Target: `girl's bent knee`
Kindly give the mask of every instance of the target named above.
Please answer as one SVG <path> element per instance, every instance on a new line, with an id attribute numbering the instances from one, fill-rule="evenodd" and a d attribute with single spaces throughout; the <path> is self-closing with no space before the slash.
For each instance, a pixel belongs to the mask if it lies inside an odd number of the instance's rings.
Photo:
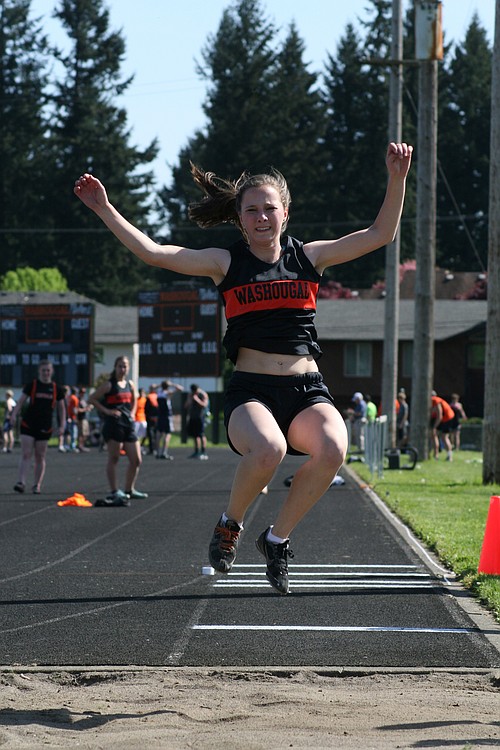
<path id="1" fill-rule="evenodd" d="M 286 454 L 286 443 L 282 446 L 275 444 L 266 444 L 251 452 L 252 460 L 260 467 L 265 470 L 274 469 L 281 463 Z"/>
<path id="2" fill-rule="evenodd" d="M 326 441 L 320 452 L 321 461 L 338 470 L 344 463 L 347 453 L 347 446 L 344 446 L 335 441 Z"/>

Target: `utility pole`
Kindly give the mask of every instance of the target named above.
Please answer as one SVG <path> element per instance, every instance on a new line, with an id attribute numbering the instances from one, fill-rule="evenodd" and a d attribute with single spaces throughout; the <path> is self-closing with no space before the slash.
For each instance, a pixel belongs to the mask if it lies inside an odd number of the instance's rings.
<path id="1" fill-rule="evenodd" d="M 415 310 L 411 402 L 411 440 L 420 457 L 425 460 L 429 455 L 429 426 L 430 402 L 434 373 L 434 314 L 436 247 L 436 187 L 437 165 L 437 60 L 442 58 L 441 7 L 439 0 L 415 0 L 416 57 L 419 61 L 419 82 L 417 160 L 417 209 Z"/>
<path id="2" fill-rule="evenodd" d="M 388 419 L 388 441 L 390 449 L 396 447 L 396 416 L 395 405 L 398 370 L 399 314 L 399 298 L 400 232 L 399 228 L 394 241 L 386 247 L 386 265 L 385 269 L 386 291 L 384 314 L 384 338 L 382 372 L 382 408 Z M 389 141 L 400 142 L 402 138 L 402 101 L 403 67 L 402 0 L 392 0 L 392 26 L 388 132 Z"/>
<path id="3" fill-rule="evenodd" d="M 483 426 L 483 484 L 500 483 L 500 392 L 498 386 L 498 374 L 500 370 L 500 0 L 496 0 L 495 13 L 495 32 L 492 67 L 490 157 L 489 223 L 488 228 L 488 285 L 486 351 L 485 368 L 485 410 Z"/>

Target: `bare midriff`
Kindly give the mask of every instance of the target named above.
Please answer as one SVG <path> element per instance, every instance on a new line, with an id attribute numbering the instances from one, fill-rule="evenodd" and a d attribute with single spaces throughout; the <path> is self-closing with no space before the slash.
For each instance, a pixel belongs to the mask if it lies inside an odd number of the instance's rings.
<path id="1" fill-rule="evenodd" d="M 238 350 L 238 356 L 235 368 L 236 371 L 250 372 L 258 374 L 277 375 L 289 376 L 292 375 L 298 375 L 310 372 L 318 372 L 318 366 L 313 356 L 289 355 L 263 352 L 243 347 Z"/>

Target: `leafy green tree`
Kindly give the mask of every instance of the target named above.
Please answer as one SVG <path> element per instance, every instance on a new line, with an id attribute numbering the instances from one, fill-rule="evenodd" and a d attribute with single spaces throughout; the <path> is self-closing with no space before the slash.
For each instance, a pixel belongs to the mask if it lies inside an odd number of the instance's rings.
<path id="1" fill-rule="evenodd" d="M 32 291 L 55 292 L 64 292 L 68 291 L 68 285 L 66 280 L 57 268 L 43 268 L 37 269 L 28 266 L 8 271 L 4 276 L 0 277 L 0 289 L 3 291 Z"/>
<path id="2" fill-rule="evenodd" d="M 83 171 L 92 171 L 103 179 L 114 202 L 134 224 L 146 229 L 151 205 L 151 194 L 154 182 L 152 173 L 145 168 L 157 156 L 158 148 L 155 140 L 144 151 L 130 145 L 130 133 L 125 110 L 116 105 L 116 100 L 128 87 L 132 79 L 123 79 L 120 74 L 120 66 L 125 53 L 125 44 L 121 33 L 109 29 L 109 15 L 102 0 L 61 0 L 54 14 L 67 33 L 70 43 L 69 52 L 56 52 L 65 72 L 64 79 L 56 81 L 51 142 L 55 170 L 51 178 L 51 215 L 58 234 L 49 251 L 49 255 L 67 278 L 71 288 L 96 299 L 113 304 L 134 302 L 136 292 L 147 285 L 144 265 L 130 255 L 102 226 L 91 212 L 84 211 L 72 192 L 74 181 Z"/>
<path id="3" fill-rule="evenodd" d="M 40 234 L 35 234 L 33 229 L 46 225 L 47 204 L 41 187 L 43 170 L 47 165 L 45 98 L 50 47 L 39 21 L 30 18 L 30 0 L 2 0 L 0 7 L 0 229 L 0 274 L 30 260 L 39 252 Z"/>

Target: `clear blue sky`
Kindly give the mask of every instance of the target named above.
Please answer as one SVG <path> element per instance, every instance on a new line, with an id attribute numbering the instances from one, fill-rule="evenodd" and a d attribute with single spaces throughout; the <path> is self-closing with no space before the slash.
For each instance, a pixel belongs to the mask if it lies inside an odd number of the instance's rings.
<path id="1" fill-rule="evenodd" d="M 157 136 L 160 146 L 160 154 L 153 167 L 160 185 L 169 183 L 171 174 L 169 166 L 175 163 L 179 152 L 196 129 L 203 128 L 205 121 L 201 106 L 205 98 L 205 84 L 197 78 L 195 61 L 202 62 L 201 51 L 208 37 L 217 31 L 223 10 L 234 4 L 229 0 L 105 0 L 110 12 L 111 28 L 121 30 L 126 42 L 126 58 L 122 68 L 124 75 L 134 74 L 136 78 L 120 102 L 128 114 L 133 144 L 144 148 Z M 348 23 L 358 26 L 358 18 L 367 19 L 368 0 L 264 0 L 265 15 L 285 34 L 291 21 L 295 21 L 305 45 L 305 61 L 310 63 L 310 71 L 322 71 L 328 51 L 335 56 L 336 46 Z M 462 42 L 475 11 L 493 41 L 495 0 L 443 0 L 443 25 L 446 42 Z M 44 18 L 44 25 L 51 41 L 63 45 L 64 36 L 58 24 L 50 18 L 57 0 L 32 0 L 32 15 Z M 403 0 L 403 14 L 410 6 L 409 0 Z"/>

